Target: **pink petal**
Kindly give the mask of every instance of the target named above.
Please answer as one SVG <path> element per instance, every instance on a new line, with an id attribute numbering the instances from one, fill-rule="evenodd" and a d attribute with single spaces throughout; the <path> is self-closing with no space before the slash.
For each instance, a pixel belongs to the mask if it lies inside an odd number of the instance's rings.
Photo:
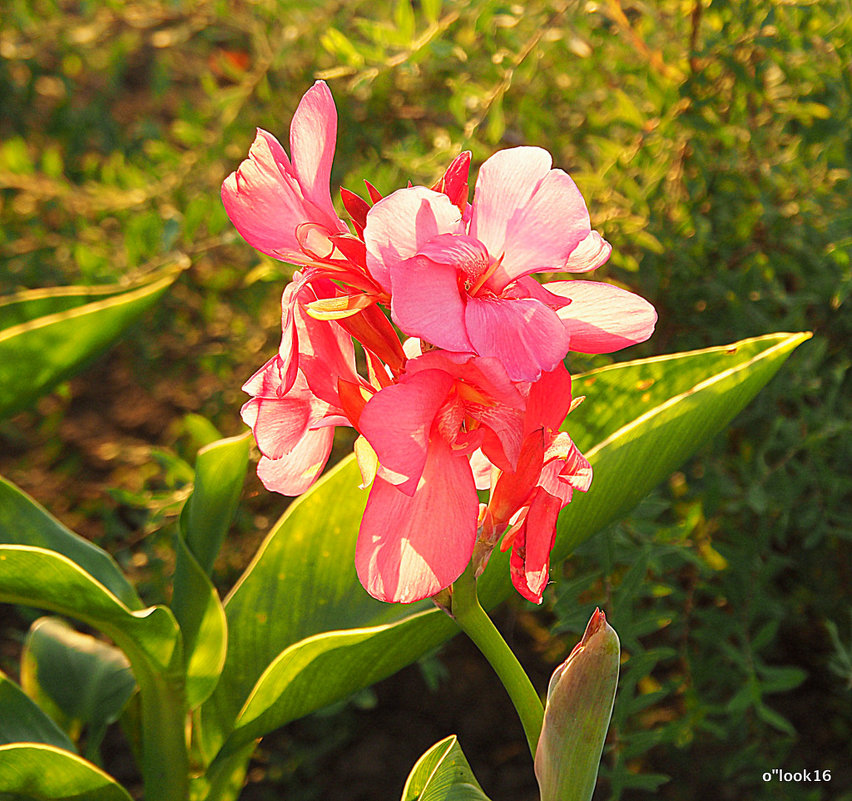
<path id="1" fill-rule="evenodd" d="M 579 450 L 566 432 L 560 432 L 549 446 L 545 454 L 545 460 L 549 462 L 547 468 L 554 468 L 543 471 L 540 483 L 550 494 L 559 495 L 563 500 L 563 506 L 571 500 L 571 491 L 565 491 L 564 485 L 576 490 L 585 492 L 589 490 L 593 476 L 593 470 L 587 459 Z"/>
<path id="2" fill-rule="evenodd" d="M 298 496 L 309 488 L 320 474 L 328 461 L 334 438 L 334 426 L 326 426 L 316 429 L 308 429 L 291 453 L 276 459 L 271 459 L 264 456 L 259 461 L 257 471 L 259 477 L 267 489 L 289 496 Z"/>
<path id="3" fill-rule="evenodd" d="M 433 350 L 425 353 L 415 353 L 412 347 L 411 361 L 406 364 L 406 374 L 411 375 L 427 370 L 441 370 L 484 393 L 492 401 L 517 409 L 522 409 L 525 403 L 524 398 L 517 388 L 510 380 L 506 371 L 498 359 L 448 351 Z"/>
<path id="4" fill-rule="evenodd" d="M 427 242 L 440 234 L 462 233 L 461 214 L 447 196 L 423 187 L 411 187 L 398 190 L 377 202 L 368 213 L 364 236 L 367 252 L 367 265 L 371 274 L 386 291 L 391 291 L 390 268 L 416 255 Z"/>
<path id="5" fill-rule="evenodd" d="M 451 265 L 459 272 L 461 278 L 472 283 L 476 281 L 488 268 L 490 263 L 489 254 L 484 244 L 477 239 L 463 234 L 443 234 L 437 236 L 429 241 L 420 249 L 419 254 L 438 264 Z"/>
<path id="6" fill-rule="evenodd" d="M 279 354 L 282 364 L 282 382 L 281 393 L 287 393 L 294 384 L 299 366 L 299 348 L 298 333 L 296 321 L 299 298 L 311 278 L 305 273 L 297 271 L 294 275 L 292 281 L 286 286 L 282 296 L 282 336 L 279 348 Z M 310 300 L 315 299 L 311 295 Z"/>
<path id="7" fill-rule="evenodd" d="M 301 306 L 297 306 L 294 313 L 299 351 L 298 363 L 313 394 L 330 404 L 340 406 L 337 380 L 341 378 L 355 384 L 360 384 L 361 380 L 356 371 L 354 346 L 350 335 L 336 321 L 321 321 L 310 316 Z M 316 282 L 305 293 L 304 301 L 308 302 L 321 298 L 316 289 L 328 289 L 321 297 L 331 296 L 334 286 L 328 281 L 328 287 L 323 287 L 322 283 Z"/>
<path id="8" fill-rule="evenodd" d="M 403 383 L 392 385 L 377 392 L 366 404 L 359 419 L 360 429 L 375 451 L 382 466 L 385 479 L 391 480 L 409 495 L 414 492 L 426 462 L 432 425 L 438 410 L 444 402 L 453 382 L 453 376 L 437 370 L 428 370 L 403 379 Z"/>
<path id="9" fill-rule="evenodd" d="M 490 489 L 492 480 L 492 474 L 494 466 L 487 458 L 481 449 L 477 449 L 470 457 L 470 464 L 477 490 L 486 490 Z"/>
<path id="10" fill-rule="evenodd" d="M 430 444 L 428 457 L 415 493 L 411 497 L 380 477 L 376 477 L 364 514 L 356 547 L 355 564 L 360 581 L 372 596 L 382 601 L 408 603 L 432 596 L 455 581 L 463 572 L 471 557 L 476 536 L 478 500 L 470 467 L 466 458 L 455 454 L 443 440 L 435 440 Z"/>
<path id="11" fill-rule="evenodd" d="M 560 500 L 539 489 L 531 505 L 522 528 L 515 539 L 510 560 L 510 572 L 514 586 L 521 595 L 535 603 L 541 603 L 542 595 L 549 577 L 549 559 L 556 533 L 556 522 L 561 506 Z"/>
<path id="12" fill-rule="evenodd" d="M 504 248 L 504 258 L 487 285 L 497 292 L 510 282 L 522 276 L 537 272 L 564 270 L 570 255 L 590 232 L 590 220 L 583 198 L 573 180 L 562 170 L 551 170 L 539 183 L 528 202 L 514 214 L 508 222 Z"/>
<path id="13" fill-rule="evenodd" d="M 527 501 L 537 484 L 542 470 L 544 450 L 544 432 L 540 428 L 526 436 L 515 471 L 504 471 L 500 474 L 492 491 L 489 503 L 489 509 L 498 528 L 502 530 L 507 524 L 509 520 Z"/>
<path id="14" fill-rule="evenodd" d="M 555 311 L 571 303 L 570 299 L 560 296 L 548 291 L 541 283 L 531 276 L 524 276 L 515 281 L 501 293 L 501 297 L 510 297 L 514 298 L 529 297 L 537 300 Z"/>
<path id="15" fill-rule="evenodd" d="M 290 128 L 290 141 L 293 166 L 304 196 L 320 212 L 321 218 L 313 221 L 324 223 L 330 230 L 346 230 L 339 220 L 333 206 L 330 193 L 330 176 L 336 141 L 337 114 L 330 91 L 324 81 L 317 81 L 303 96 L 295 113 Z"/>
<path id="16" fill-rule="evenodd" d="M 244 422 L 251 427 L 261 453 L 268 458 L 276 459 L 291 451 L 298 443 L 306 430 L 311 412 L 310 403 L 296 398 L 274 399 L 254 398 L 245 403 L 241 411 Z"/>
<path id="17" fill-rule="evenodd" d="M 465 319 L 468 336 L 476 352 L 482 356 L 493 356 L 501 362 L 511 381 L 535 381 L 543 371 L 552 370 L 565 356 L 569 343 L 566 330 L 555 313 L 534 299 L 514 299 L 473 297 L 468 300 Z"/>
<path id="18" fill-rule="evenodd" d="M 471 352 L 472 348 L 466 333 L 464 323 L 464 304 L 459 291 L 456 268 L 450 265 L 437 263 L 427 258 L 418 256 L 392 265 L 390 271 L 392 290 L 392 319 L 406 335 L 420 337 L 433 345 L 453 351 Z"/>
<path id="19" fill-rule="evenodd" d="M 577 280 L 547 283 L 544 287 L 551 292 L 571 299 L 571 303 L 557 312 L 570 335 L 570 351 L 583 353 L 608 353 L 647 340 L 653 332 L 657 317 L 655 309 L 649 302 L 637 295 L 610 284 Z"/>
<path id="20" fill-rule="evenodd" d="M 242 388 L 249 395 L 269 398 L 279 397 L 285 393 L 279 391 L 282 384 L 282 361 L 277 354 L 269 360 L 246 381 Z"/>
<path id="21" fill-rule="evenodd" d="M 515 469 L 520 455 L 524 432 L 524 416 L 521 411 L 499 404 L 492 406 L 475 406 L 468 409 L 469 413 L 483 425 L 486 434 L 482 447 L 489 458 L 502 469 Z M 495 439 L 491 438 L 489 434 L 493 434 Z"/>
<path id="22" fill-rule="evenodd" d="M 571 253 L 566 263 L 560 271 L 573 272 L 586 272 L 596 269 L 604 264 L 611 256 L 612 246 L 596 231 L 592 230 L 586 237 Z"/>
<path id="23" fill-rule="evenodd" d="M 571 377 L 564 365 L 560 363 L 554 370 L 542 373 L 541 378 L 530 386 L 526 407 L 526 421 L 525 432 L 528 433 L 540 427 L 547 431 L 555 431 L 559 429 L 569 412 L 572 399 L 571 386 Z"/>
<path id="24" fill-rule="evenodd" d="M 551 168 L 552 160 L 548 152 L 538 147 L 518 147 L 496 152 L 481 166 L 476 183 L 470 227 L 470 235 L 477 238 L 485 244 L 493 258 L 499 258 L 504 251 L 508 226 L 513 217 L 529 200 L 539 183 Z"/>
<path id="25" fill-rule="evenodd" d="M 249 151 L 249 157 L 223 182 L 221 195 L 227 214 L 243 238 L 256 249 L 277 258 L 283 258 L 300 263 L 304 261 L 295 235 L 296 227 L 305 220 L 305 210 L 299 193 L 293 189 L 294 179 L 287 156 L 277 139 L 268 132 L 258 129 L 256 137 Z"/>

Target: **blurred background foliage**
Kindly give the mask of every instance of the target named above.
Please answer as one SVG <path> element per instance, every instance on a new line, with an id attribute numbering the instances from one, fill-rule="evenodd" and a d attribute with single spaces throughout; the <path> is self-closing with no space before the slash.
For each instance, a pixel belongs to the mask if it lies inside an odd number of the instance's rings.
<path id="1" fill-rule="evenodd" d="M 576 179 L 614 254 L 596 277 L 629 287 L 652 300 L 661 315 L 656 336 L 618 359 L 703 347 L 777 330 L 813 330 L 815 336 L 736 422 L 621 523 L 584 545 L 555 576 L 542 613 L 518 601 L 503 617 L 543 676 L 570 650 L 595 604 L 603 606 L 621 636 L 626 658 L 598 799 L 850 799 L 852 723 L 852 478 L 850 355 L 850 133 L 852 8 L 847 0 L 531 0 L 522 4 L 492 0 L 213 1 L 3 0 L 0 18 L 0 286 L 3 292 L 60 284 L 129 283 L 167 263 L 182 263 L 185 272 L 158 307 L 109 355 L 26 412 L 0 423 L 0 470 L 73 527 L 108 545 L 154 602 L 173 563 L 169 535 L 186 492 L 195 451 L 212 437 L 239 432 L 240 385 L 278 345 L 280 292 L 292 269 L 256 253 L 238 238 L 221 208 L 218 185 L 244 158 L 258 125 L 286 140 L 289 121 L 302 93 L 319 77 L 329 82 L 341 116 L 333 182 L 363 193 L 362 177 L 387 192 L 410 181 L 430 184 L 461 149 L 471 149 L 475 166 L 500 147 L 540 144 Z M 247 798 L 366 798 L 355 768 L 342 778 L 321 767 L 357 742 L 366 719 L 384 725 L 370 693 L 269 742 L 252 774 Z M 252 480 L 231 545 L 217 565 L 225 589 L 287 500 L 266 493 Z M 498 754 L 472 751 L 462 735 L 462 746 L 492 797 L 535 798 L 534 785 L 501 780 Z M 421 665 L 426 706 L 441 706 L 448 673 L 438 657 Z M 761 774 L 773 770 L 832 770 L 831 783 L 764 783 Z M 453 732 L 482 711 L 473 699 L 454 710 Z M 603 364 L 611 357 L 571 358 L 572 371 Z M 398 793 L 408 768 L 391 777 Z"/>

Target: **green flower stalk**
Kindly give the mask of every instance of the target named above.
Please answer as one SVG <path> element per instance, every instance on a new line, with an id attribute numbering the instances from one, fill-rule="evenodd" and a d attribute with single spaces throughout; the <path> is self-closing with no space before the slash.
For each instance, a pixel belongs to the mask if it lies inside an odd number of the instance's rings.
<path id="1" fill-rule="evenodd" d="M 607 622 L 604 613 L 596 609 L 589 622 L 581 640 L 562 665 L 555 670 L 549 683 L 543 723 L 535 757 L 535 773 L 539 784 L 541 801 L 590 801 L 594 791 L 602 751 L 612 712 L 619 670 L 620 646 L 617 634 Z"/>

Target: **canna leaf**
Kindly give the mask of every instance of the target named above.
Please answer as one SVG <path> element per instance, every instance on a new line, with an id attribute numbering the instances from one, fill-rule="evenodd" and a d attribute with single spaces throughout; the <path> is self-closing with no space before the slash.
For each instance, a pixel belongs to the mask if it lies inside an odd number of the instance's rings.
<path id="1" fill-rule="evenodd" d="M 354 459 L 349 457 L 294 503 L 274 527 L 225 604 L 231 636 L 221 682 L 202 710 L 207 748 L 211 754 L 224 745 L 222 759 L 229 758 L 245 742 L 393 673 L 424 655 L 457 630 L 451 619 L 425 602 L 408 606 L 382 604 L 369 597 L 357 582 L 353 565 L 354 546 L 366 498 Z M 555 565 L 580 543 L 623 514 L 735 416 L 809 335 L 780 333 L 715 348 L 613 365 L 575 378 L 575 395 L 586 394 L 588 399 L 570 415 L 568 428 L 593 465 L 595 478 L 590 492 L 574 499 L 561 516 L 553 560 Z M 506 553 L 495 552 L 479 582 L 482 604 L 493 607 L 511 592 Z"/>
<path id="2" fill-rule="evenodd" d="M 4 300 L 0 306 L 0 419 L 25 408 L 59 382 L 70 376 L 103 351 L 149 308 L 154 304 L 179 275 L 179 270 L 169 268 L 135 286 L 118 292 L 64 287 L 23 292 Z"/>

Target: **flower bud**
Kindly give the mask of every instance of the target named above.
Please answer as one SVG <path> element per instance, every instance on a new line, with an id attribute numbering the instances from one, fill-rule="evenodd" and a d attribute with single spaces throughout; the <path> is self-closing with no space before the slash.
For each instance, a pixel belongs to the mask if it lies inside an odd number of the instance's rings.
<path id="1" fill-rule="evenodd" d="M 541 801 L 589 801 L 593 795 L 602 751 L 612 712 L 619 670 L 620 646 L 617 634 L 607 622 L 604 613 L 596 609 L 589 622 L 582 639 L 562 665 L 555 670 L 549 684 L 542 729 L 535 757 L 535 773 L 539 784 Z"/>

